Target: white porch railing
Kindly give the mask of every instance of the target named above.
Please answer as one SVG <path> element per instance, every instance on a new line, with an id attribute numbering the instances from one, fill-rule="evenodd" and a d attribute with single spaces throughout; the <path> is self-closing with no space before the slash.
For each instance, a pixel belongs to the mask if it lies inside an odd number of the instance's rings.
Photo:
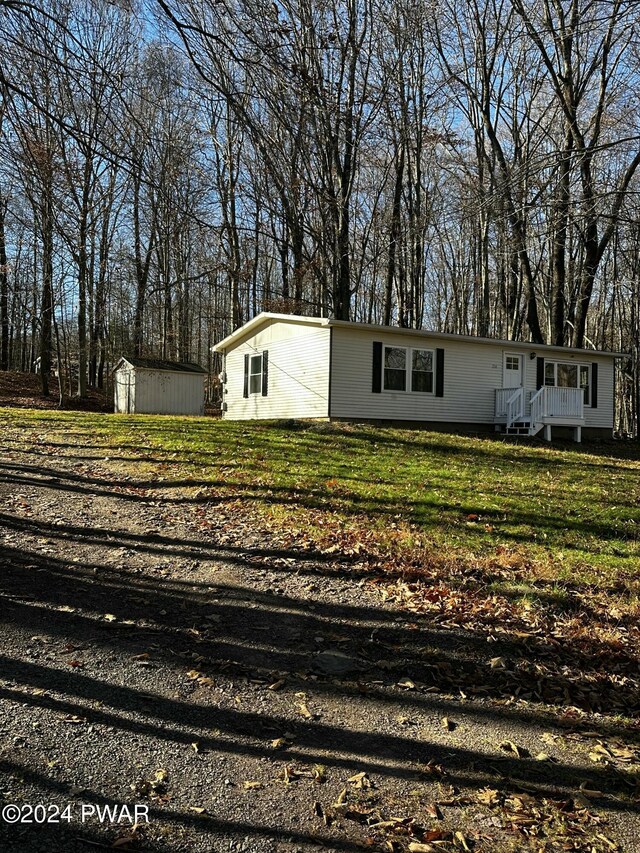
<path id="1" fill-rule="evenodd" d="M 584 390 L 579 388 L 557 387 L 551 387 L 547 386 L 540 390 L 545 391 L 544 417 L 563 419 L 584 419 Z"/>
<path id="2" fill-rule="evenodd" d="M 511 394 L 506 401 L 506 419 L 507 427 L 511 427 L 514 423 L 523 417 L 524 413 L 524 389 L 520 387 L 520 388 L 513 389 Z"/>
<path id="3" fill-rule="evenodd" d="M 505 418 L 509 427 L 516 421 L 524 416 L 525 412 L 525 393 L 522 387 L 514 388 L 496 389 L 495 410 L 495 414 L 496 418 Z"/>
<path id="4" fill-rule="evenodd" d="M 510 388 L 505 388 L 501 389 L 496 389 L 495 404 L 495 417 L 506 417 L 507 400 L 512 394 L 514 389 Z"/>
<path id="5" fill-rule="evenodd" d="M 584 393 L 582 389 L 574 388 L 545 386 L 532 394 L 530 398 L 530 414 L 527 419 L 533 424 L 542 424 L 545 419 L 570 420 L 580 420 L 584 418 Z M 525 393 L 523 388 L 515 389 L 496 389 L 495 406 L 495 416 L 500 419 L 505 418 L 509 427 L 516 421 L 524 417 L 525 409 Z"/>
<path id="6" fill-rule="evenodd" d="M 537 432 L 543 423 L 545 403 L 546 403 L 546 387 L 543 387 L 531 396 L 530 405 L 530 420 L 531 428 Z"/>

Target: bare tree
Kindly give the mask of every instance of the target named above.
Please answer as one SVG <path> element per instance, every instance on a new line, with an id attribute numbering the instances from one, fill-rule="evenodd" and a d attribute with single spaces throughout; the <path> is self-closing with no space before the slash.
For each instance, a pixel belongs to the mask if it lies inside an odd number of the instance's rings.
<path id="1" fill-rule="evenodd" d="M 564 343 L 567 337 L 565 323 L 566 240 L 570 209 L 571 173 L 577 171 L 580 189 L 576 234 L 581 248 L 580 269 L 566 317 L 572 328 L 571 341 L 578 348 L 584 344 L 588 313 L 599 266 L 618 225 L 618 218 L 633 175 L 640 164 L 640 150 L 637 139 L 625 138 L 623 122 L 612 135 L 607 115 L 612 112 L 612 102 L 624 88 L 626 98 L 633 94 L 637 106 L 637 88 L 624 58 L 637 34 L 635 23 L 636 4 L 625 0 L 613 0 L 609 3 L 577 0 L 543 0 L 542 4 L 515 0 L 513 4 L 545 68 L 563 118 L 563 142 L 558 154 L 558 190 L 554 214 L 556 234 L 553 262 L 554 290 L 552 309 L 553 342 Z M 612 147 L 617 147 L 620 164 L 613 175 L 603 168 L 602 157 Z"/>

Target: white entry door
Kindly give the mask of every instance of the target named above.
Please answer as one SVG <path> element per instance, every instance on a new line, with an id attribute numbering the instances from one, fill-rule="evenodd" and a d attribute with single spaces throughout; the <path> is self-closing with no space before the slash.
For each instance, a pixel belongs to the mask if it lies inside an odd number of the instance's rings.
<path id="1" fill-rule="evenodd" d="M 503 388 L 512 388 L 523 387 L 524 382 L 523 363 L 523 355 L 518 353 L 504 353 L 503 372 Z"/>

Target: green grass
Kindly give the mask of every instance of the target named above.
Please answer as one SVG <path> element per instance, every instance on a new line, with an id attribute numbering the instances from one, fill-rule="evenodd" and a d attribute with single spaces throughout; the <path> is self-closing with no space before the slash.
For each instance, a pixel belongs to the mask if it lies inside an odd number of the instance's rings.
<path id="1" fill-rule="evenodd" d="M 575 581 L 602 586 L 633 581 L 640 563 L 640 447 L 631 445 L 568 445 L 514 444 L 495 439 L 361 426 L 227 422 L 201 418 L 101 415 L 70 412 L 0 409 L 3 432 L 16 428 L 23 443 L 42 442 L 63 452 L 66 444 L 88 457 L 104 455 L 125 469 L 136 480 L 166 484 L 187 479 L 189 488 L 202 490 L 214 500 L 237 501 L 280 530 L 295 530 L 306 542 L 324 547 L 334 541 L 348 549 L 370 548 L 382 553 L 459 560 L 470 566 L 476 561 L 496 560 L 505 565 L 513 564 L 559 583 Z M 534 590 L 515 588 L 513 595 L 535 596 Z"/>

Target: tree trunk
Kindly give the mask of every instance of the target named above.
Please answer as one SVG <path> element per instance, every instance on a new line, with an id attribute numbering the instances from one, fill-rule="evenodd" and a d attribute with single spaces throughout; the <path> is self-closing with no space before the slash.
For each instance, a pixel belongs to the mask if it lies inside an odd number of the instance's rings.
<path id="1" fill-rule="evenodd" d="M 0 193 L 0 369 L 5 371 L 9 369 L 9 322 L 8 299 L 8 273 L 5 234 L 5 222 L 6 202 Z"/>
<path id="2" fill-rule="evenodd" d="M 50 395 L 49 383 L 51 364 L 52 332 L 53 308 L 53 214 L 50 182 L 47 182 L 44 189 L 41 212 L 42 220 L 42 286 L 40 320 L 40 367 L 42 392 L 45 397 Z M 61 369 L 59 364 L 59 374 Z M 62 381 L 60 376 L 58 381 Z"/>
<path id="3" fill-rule="evenodd" d="M 392 210 L 388 249 L 388 257 L 384 298 L 384 308 L 383 325 L 391 325 L 393 295 L 393 287 L 396 274 L 396 261 L 397 247 L 400 235 L 401 204 L 405 165 L 405 145 L 400 142 L 400 153 L 397 161 Z"/>

